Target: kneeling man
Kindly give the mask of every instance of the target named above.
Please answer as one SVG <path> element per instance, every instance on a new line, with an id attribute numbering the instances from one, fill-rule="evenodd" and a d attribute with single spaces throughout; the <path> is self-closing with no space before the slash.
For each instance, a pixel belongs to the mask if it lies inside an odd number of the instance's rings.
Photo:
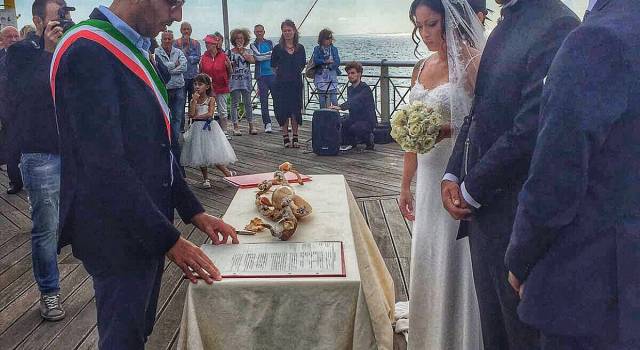
<path id="1" fill-rule="evenodd" d="M 367 149 L 371 150 L 374 148 L 373 135 L 373 130 L 377 122 L 375 108 L 375 104 L 371 88 L 366 83 L 361 81 L 363 70 L 363 66 L 358 62 L 351 62 L 346 65 L 346 71 L 348 75 L 348 79 L 351 84 L 347 90 L 348 100 L 339 106 L 331 106 L 330 108 L 337 110 L 349 110 L 349 116 L 342 124 L 342 144 L 347 146 L 346 151 L 359 143 L 366 143 Z"/>

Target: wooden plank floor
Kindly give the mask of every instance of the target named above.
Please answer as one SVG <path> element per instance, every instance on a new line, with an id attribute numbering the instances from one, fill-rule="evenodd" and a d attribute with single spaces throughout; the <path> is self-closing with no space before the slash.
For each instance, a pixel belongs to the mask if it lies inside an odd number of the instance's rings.
<path id="1" fill-rule="evenodd" d="M 92 281 L 78 260 L 72 256 L 69 247 L 64 248 L 58 258 L 60 273 L 61 294 L 67 317 L 62 321 L 54 323 L 41 321 L 38 311 L 39 292 L 33 277 L 31 255 L 30 231 L 31 225 L 28 200 L 25 192 L 15 195 L 7 195 L 8 180 L 6 171 L 0 171 L 0 349 L 97 349 L 96 311 Z M 401 177 L 402 153 L 396 144 L 376 145 L 376 151 L 351 151 L 336 157 L 318 157 L 305 147 L 305 141 L 310 139 L 310 122 L 301 127 L 300 138 L 303 144 L 301 149 L 283 149 L 282 138 L 279 133 L 248 136 L 236 137 L 231 141 L 239 160 L 232 168 L 242 174 L 273 171 L 282 161 L 290 161 L 305 174 L 344 174 L 369 225 L 395 283 L 397 301 L 403 301 L 408 299 L 410 251 L 410 226 L 401 216 L 397 201 Z M 181 272 L 175 265 L 168 263 L 165 268 L 154 331 L 148 342 L 147 349 L 175 349 L 187 283 L 181 279 Z M 235 193 L 235 189 L 222 182 L 219 172 L 212 169 L 212 189 L 201 188 L 200 171 L 187 168 L 187 180 L 209 213 L 219 216 L 224 213 Z M 176 225 L 183 235 L 198 245 L 206 242 L 206 236 L 197 229 L 178 220 Z M 396 335 L 394 347 L 401 350 L 406 347 L 402 337 Z"/>

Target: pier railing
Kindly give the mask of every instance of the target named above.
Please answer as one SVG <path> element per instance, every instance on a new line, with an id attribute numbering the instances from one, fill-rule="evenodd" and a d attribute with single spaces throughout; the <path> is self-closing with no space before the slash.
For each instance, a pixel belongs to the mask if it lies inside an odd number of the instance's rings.
<path id="1" fill-rule="evenodd" d="M 408 103 L 408 94 L 410 89 L 411 75 L 415 62 L 407 61 L 395 61 L 383 60 L 381 61 L 360 61 L 364 69 L 362 80 L 371 87 L 376 105 L 376 113 L 380 122 L 387 122 L 395 112 L 404 105 Z M 317 90 L 312 80 L 304 77 L 303 100 L 303 116 L 309 119 L 315 110 L 320 108 L 319 97 L 322 93 Z M 338 77 L 338 103 L 346 102 L 348 82 L 344 66 L 348 62 L 344 62 L 341 66 L 341 73 Z M 260 113 L 259 98 L 257 94 L 257 83 L 254 79 L 254 91 L 252 97 L 253 111 L 256 115 Z M 270 110 L 273 114 L 273 104 L 270 95 Z"/>

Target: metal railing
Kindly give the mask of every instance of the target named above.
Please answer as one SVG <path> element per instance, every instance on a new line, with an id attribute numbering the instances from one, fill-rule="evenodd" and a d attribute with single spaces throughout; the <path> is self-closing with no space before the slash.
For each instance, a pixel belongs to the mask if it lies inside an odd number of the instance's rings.
<path id="1" fill-rule="evenodd" d="M 401 107 L 408 103 L 408 95 L 410 88 L 411 72 L 416 62 L 408 61 L 393 61 L 384 60 L 380 61 L 360 61 L 364 68 L 363 80 L 371 87 L 375 101 L 377 118 L 381 122 L 388 122 L 393 114 Z M 303 115 L 308 119 L 312 116 L 313 111 L 320 108 L 319 95 L 323 92 L 318 92 L 312 80 L 304 77 L 303 100 Z M 343 66 L 348 62 L 344 62 L 341 66 L 342 74 L 338 76 L 338 98 L 339 104 L 347 100 L 347 94 L 348 81 Z M 257 93 L 257 83 L 254 79 L 254 90 L 252 96 L 252 104 L 254 108 L 254 114 L 260 114 L 259 97 Z M 270 112 L 273 113 L 273 104 L 270 95 Z"/>

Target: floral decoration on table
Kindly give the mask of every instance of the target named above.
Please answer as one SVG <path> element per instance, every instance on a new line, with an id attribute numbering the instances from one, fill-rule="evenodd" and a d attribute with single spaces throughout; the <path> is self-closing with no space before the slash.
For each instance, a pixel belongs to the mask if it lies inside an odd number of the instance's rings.
<path id="1" fill-rule="evenodd" d="M 299 173 L 290 162 L 285 162 L 279 166 L 279 170 L 275 172 L 272 180 L 262 182 L 258 187 L 255 204 L 260 214 L 277 223 L 274 225 L 266 224 L 261 218 L 255 217 L 244 229 L 254 232 L 261 232 L 264 228 L 269 229 L 272 235 L 284 241 L 289 240 L 295 232 L 298 226 L 298 221 L 312 213 L 312 208 L 310 204 L 300 196 L 296 194 L 290 183 L 285 179 L 285 172 L 292 172 L 297 175 L 299 185 L 305 185 Z"/>
<path id="2" fill-rule="evenodd" d="M 395 113 L 391 121 L 391 136 L 405 151 L 423 154 L 428 152 L 435 147 L 437 138 L 439 134 L 441 127 L 446 124 L 445 120 L 447 119 L 440 111 L 427 105 L 420 101 L 416 101 Z"/>

